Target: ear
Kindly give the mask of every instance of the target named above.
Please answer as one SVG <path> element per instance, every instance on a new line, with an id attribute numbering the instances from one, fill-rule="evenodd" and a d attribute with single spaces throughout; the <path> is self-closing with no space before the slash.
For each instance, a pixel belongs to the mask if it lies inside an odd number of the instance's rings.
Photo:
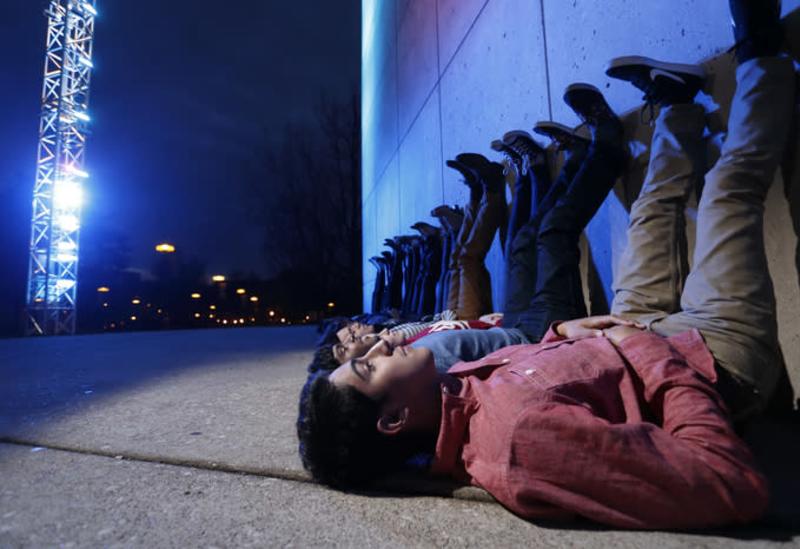
<path id="1" fill-rule="evenodd" d="M 377 430 L 381 433 L 387 435 L 396 435 L 402 432 L 408 422 L 409 414 L 409 407 L 404 407 L 400 409 L 392 411 L 386 411 L 382 413 L 377 422 Z"/>

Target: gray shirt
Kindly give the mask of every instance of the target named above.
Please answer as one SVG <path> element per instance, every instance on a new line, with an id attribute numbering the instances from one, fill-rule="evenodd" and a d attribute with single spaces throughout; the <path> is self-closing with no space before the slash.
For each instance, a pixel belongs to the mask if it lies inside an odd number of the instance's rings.
<path id="1" fill-rule="evenodd" d="M 458 330 L 450 330 L 431 333 L 410 344 L 413 348 L 424 347 L 432 351 L 437 371 L 444 373 L 457 362 L 477 360 L 496 350 L 510 345 L 525 344 L 531 343 L 522 332 L 516 329 L 496 328 L 485 330 L 474 329 Z"/>

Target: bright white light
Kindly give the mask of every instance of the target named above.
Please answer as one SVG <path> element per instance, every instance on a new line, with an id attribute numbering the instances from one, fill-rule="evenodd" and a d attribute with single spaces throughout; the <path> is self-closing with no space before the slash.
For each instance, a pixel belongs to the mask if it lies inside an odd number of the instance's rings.
<path id="1" fill-rule="evenodd" d="M 83 3 L 82 6 L 83 9 L 88 12 L 94 16 L 95 16 L 99 15 L 95 7 L 88 3 Z"/>
<path id="2" fill-rule="evenodd" d="M 76 244 L 73 242 L 67 241 L 63 241 L 58 243 L 58 250 L 62 252 L 66 252 L 76 250 L 77 248 Z"/>
<path id="3" fill-rule="evenodd" d="M 71 164 L 68 164 L 63 167 L 68 173 L 84 178 L 89 178 L 89 173 L 83 170 L 82 170 Z"/>
<path id="4" fill-rule="evenodd" d="M 77 112 L 73 112 L 73 114 L 76 118 L 85 122 L 89 122 L 91 119 L 88 114 L 87 114 L 83 112 L 79 112 L 75 111 Z"/>
<path id="5" fill-rule="evenodd" d="M 70 289 L 75 285 L 76 281 L 69 279 L 57 279 L 56 284 L 56 289 L 61 293 L 66 291 Z"/>
<path id="6" fill-rule="evenodd" d="M 91 60 L 85 57 L 81 56 L 79 58 L 79 62 L 84 65 L 90 68 L 93 68 L 93 64 Z"/>
<path id="7" fill-rule="evenodd" d="M 62 180 L 57 182 L 55 186 L 53 199 L 54 203 L 54 209 L 69 210 L 79 208 L 83 202 L 83 191 L 80 185 L 75 182 Z"/>
<path id="8" fill-rule="evenodd" d="M 73 232 L 77 230 L 80 226 L 79 219 L 74 215 L 66 214 L 57 216 L 55 220 L 55 224 L 60 227 L 63 231 L 68 232 Z"/>
<path id="9" fill-rule="evenodd" d="M 77 260 L 77 255 L 73 254 L 65 253 L 60 253 L 56 255 L 56 260 L 59 262 L 73 262 Z"/>

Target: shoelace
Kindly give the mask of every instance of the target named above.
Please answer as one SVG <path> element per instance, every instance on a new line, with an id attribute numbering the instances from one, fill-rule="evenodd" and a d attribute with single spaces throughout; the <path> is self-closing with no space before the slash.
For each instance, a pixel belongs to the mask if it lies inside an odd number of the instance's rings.
<path id="1" fill-rule="evenodd" d="M 640 112 L 640 123 L 652 126 L 656 118 L 655 111 L 658 100 L 656 94 L 655 83 L 648 79 L 646 82 L 638 81 L 633 84 L 645 91 L 642 99 L 645 103 Z M 647 113 L 647 119 L 645 119 L 645 113 Z"/>

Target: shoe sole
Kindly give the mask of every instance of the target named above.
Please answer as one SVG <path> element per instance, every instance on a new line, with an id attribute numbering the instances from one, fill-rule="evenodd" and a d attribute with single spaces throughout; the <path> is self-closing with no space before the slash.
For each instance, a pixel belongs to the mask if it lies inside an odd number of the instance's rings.
<path id="1" fill-rule="evenodd" d="M 464 179 L 468 185 L 473 185 L 478 183 L 478 177 L 474 170 L 462 162 L 455 160 L 446 160 L 446 166 L 457 171 Z"/>
<path id="2" fill-rule="evenodd" d="M 560 145 L 563 140 L 571 140 L 574 142 L 579 142 L 589 144 L 591 140 L 576 133 L 574 129 L 559 123 L 547 121 L 549 122 L 539 122 L 534 126 L 533 131 L 539 135 L 545 136 Z"/>
<path id="3" fill-rule="evenodd" d="M 602 94 L 598 88 L 590 84 L 584 83 L 574 83 L 569 85 L 568 85 L 564 92 L 563 96 L 565 97 L 569 94 L 573 92 L 580 91 L 588 91 L 596 93 L 602 97 Z"/>
<path id="4" fill-rule="evenodd" d="M 503 152 L 505 145 L 501 140 L 493 140 L 490 145 L 490 148 L 498 152 Z"/>
<path id="5" fill-rule="evenodd" d="M 532 136 L 528 132 L 521 130 L 514 130 L 507 132 L 503 135 L 502 140 L 504 144 L 509 145 L 513 142 L 515 138 L 519 137 L 533 141 Z"/>
<path id="6" fill-rule="evenodd" d="M 624 56 L 612 59 L 607 66 L 605 72 L 607 76 L 623 80 L 629 80 L 614 73 L 623 68 L 641 67 L 650 71 L 654 70 L 658 70 L 679 75 L 687 75 L 704 80 L 707 78 L 706 72 L 701 66 L 695 65 L 665 62 L 642 56 Z"/>
<path id="7" fill-rule="evenodd" d="M 503 153 L 511 157 L 512 161 L 518 162 L 522 159 L 519 154 L 511 147 L 500 140 L 493 140 L 490 146 L 495 151 Z"/>
<path id="8" fill-rule="evenodd" d="M 574 129 L 562 124 L 555 122 L 539 122 L 533 127 L 533 131 L 538 134 L 552 139 L 552 133 L 563 133 L 569 135 L 570 137 L 581 138 L 575 133 Z"/>
<path id="9" fill-rule="evenodd" d="M 601 91 L 596 87 L 587 83 L 573 83 L 566 87 L 563 96 L 563 100 L 585 123 L 589 123 L 585 117 L 587 115 L 583 112 L 583 105 L 574 104 L 570 99 L 570 95 L 575 95 L 581 92 L 590 94 L 596 97 L 595 101 L 605 109 L 610 117 L 617 118 L 616 114 L 610 106 Z"/>

